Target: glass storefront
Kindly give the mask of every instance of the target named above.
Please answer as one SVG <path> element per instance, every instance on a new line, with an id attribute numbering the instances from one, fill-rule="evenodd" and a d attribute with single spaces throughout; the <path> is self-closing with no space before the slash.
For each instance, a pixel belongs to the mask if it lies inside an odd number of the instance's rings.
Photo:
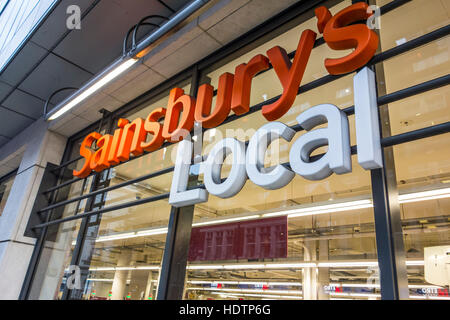
<path id="1" fill-rule="evenodd" d="M 224 199 L 211 195 L 206 203 L 195 204 L 182 299 L 293 299 L 298 300 L 381 299 L 381 289 L 373 188 L 373 175 L 358 164 L 355 152 L 352 156 L 352 172 L 316 181 L 307 180 L 298 175 L 282 189 L 268 191 L 247 180 L 242 190 L 232 198 Z M 165 143 L 161 148 L 82 179 L 72 179 L 71 171 L 82 167 L 84 160 L 77 158 L 82 137 L 69 142 L 65 158 L 69 163 L 60 182 L 65 185 L 53 192 L 54 204 L 65 200 L 69 203 L 48 211 L 50 223 L 42 227 L 40 253 L 27 299 L 151 300 L 157 298 L 170 225 L 169 220 L 173 210 L 168 201 L 178 145 Z M 448 299 L 448 280 L 442 272 L 427 265 L 428 256 L 450 249 L 450 161 L 449 134 L 418 134 L 413 138 L 398 139 L 396 143 L 383 145 L 393 154 L 392 164 L 397 177 L 389 177 L 397 184 L 410 299 Z M 175 79 L 169 89 L 149 91 L 147 103 L 108 115 L 100 125 L 99 133 L 113 133 L 119 118 L 145 118 L 152 110 L 167 106 L 170 88 L 181 87 L 188 95 L 192 89 L 207 82 L 217 88 L 220 76 L 225 72 L 233 73 L 237 66 L 277 45 L 292 53 L 296 49 L 302 30 L 309 29 L 317 32 L 317 20 L 310 10 L 252 42 L 236 48 L 229 56 L 207 64 L 198 71 L 189 71 L 183 80 Z M 450 37 L 442 36 L 371 64 L 376 74 L 379 98 L 449 75 Z M 404 95 L 380 107 L 387 111 L 382 115 L 383 140 L 448 123 L 450 114 L 449 89 L 447 84 Z M 326 44 L 319 43 L 312 51 L 298 96 L 289 110 L 279 121 L 293 128 L 300 113 L 318 104 L 330 103 L 347 112 L 354 104 L 353 73 L 327 80 L 316 86 L 304 86 L 322 80 L 329 75 L 323 64 L 324 58 L 342 57 L 347 52 L 331 50 Z M 379 54 L 405 45 L 449 24 L 450 8 L 444 1 L 415 0 L 401 4 L 381 15 Z M 245 142 L 267 121 L 260 112 L 251 111 L 243 116 L 232 115 L 219 127 L 206 130 L 197 138 L 202 155 L 208 154 L 217 142 L 228 136 Z M 282 93 L 283 89 L 274 69 L 254 76 L 249 106 L 258 106 Z M 288 163 L 292 143 L 305 132 L 298 131 L 291 142 L 276 140 L 270 146 L 265 157 L 265 167 Z M 325 2 L 333 14 L 353 4 L 350 0 Z M 351 147 L 356 145 L 355 117 L 350 111 L 348 115 Z M 232 163 L 229 156 L 222 167 L 222 178 L 226 178 Z M 201 172 L 192 176 L 192 184 L 202 185 L 204 178 Z M 315 150 L 311 156 L 318 156 L 328 150 L 326 146 Z M 392 1 L 373 1 L 382 8 Z"/>

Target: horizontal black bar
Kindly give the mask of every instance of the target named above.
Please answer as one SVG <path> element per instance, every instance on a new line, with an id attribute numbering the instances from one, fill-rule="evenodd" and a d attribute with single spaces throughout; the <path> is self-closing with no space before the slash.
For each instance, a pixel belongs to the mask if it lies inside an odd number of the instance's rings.
<path id="1" fill-rule="evenodd" d="M 65 205 L 91 197 L 117 189 L 145 180 L 153 178 L 170 172 L 174 170 L 173 166 L 142 176 L 131 180 L 126 181 L 122 183 L 97 190 L 93 192 L 56 203 L 39 210 L 39 214 Z"/>
<path id="2" fill-rule="evenodd" d="M 387 50 L 376 55 L 370 60 L 368 64 L 371 65 L 378 63 L 399 55 L 426 44 L 444 37 L 450 34 L 450 25 L 445 26 L 431 32 L 409 41 L 405 43 Z"/>
<path id="3" fill-rule="evenodd" d="M 53 172 L 68 166 L 71 164 L 76 162 L 84 158 L 82 156 L 78 156 L 80 157 L 75 158 L 64 163 L 58 166 L 51 170 L 53 171 Z"/>
<path id="4" fill-rule="evenodd" d="M 450 131 L 450 122 L 440 124 L 412 131 L 388 137 L 381 139 L 381 143 L 383 147 L 387 147 L 409 142 L 442 134 L 449 133 Z"/>
<path id="5" fill-rule="evenodd" d="M 394 0 L 380 7 L 380 11 L 381 15 L 385 14 L 407 3 L 413 1 L 411 0 Z"/>
<path id="6" fill-rule="evenodd" d="M 427 81 L 407 88 L 403 89 L 397 91 L 383 96 L 378 98 L 378 104 L 379 106 L 390 103 L 400 100 L 422 93 L 450 84 L 450 74 Z"/>
<path id="7" fill-rule="evenodd" d="M 47 222 L 39 225 L 35 225 L 32 229 L 37 229 L 74 220 L 88 217 L 90 216 L 104 213 L 124 209 L 132 206 L 136 206 L 165 199 L 169 198 L 170 194 L 168 193 L 163 194 L 146 198 L 134 201 L 121 204 L 115 206 L 105 207 L 98 210 L 94 210 L 86 212 L 81 214 L 68 217 Z"/>
<path id="8" fill-rule="evenodd" d="M 64 187 L 69 185 L 80 181 L 87 178 L 76 178 L 69 180 L 65 182 L 50 188 L 42 192 L 44 194 L 49 193 L 53 191 Z"/>

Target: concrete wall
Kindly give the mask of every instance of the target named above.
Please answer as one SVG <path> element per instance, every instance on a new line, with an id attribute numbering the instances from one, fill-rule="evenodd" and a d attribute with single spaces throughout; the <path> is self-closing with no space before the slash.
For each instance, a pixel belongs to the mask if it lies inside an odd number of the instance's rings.
<path id="1" fill-rule="evenodd" d="M 12 167 L 19 164 L 18 170 L 3 212 L 0 218 L 0 299 L 17 299 L 19 295 L 35 243 L 35 239 L 23 236 L 40 185 L 47 162 L 59 164 L 65 148 L 67 139 L 62 135 L 48 131 L 48 123 L 42 120 L 38 120 L 24 131 L 0 149 L 0 167 Z"/>

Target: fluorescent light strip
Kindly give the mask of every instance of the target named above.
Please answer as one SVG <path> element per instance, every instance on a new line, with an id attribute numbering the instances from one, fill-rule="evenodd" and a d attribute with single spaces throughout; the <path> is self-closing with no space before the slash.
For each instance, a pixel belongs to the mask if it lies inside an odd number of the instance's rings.
<path id="1" fill-rule="evenodd" d="M 307 216 L 328 213 L 336 212 L 353 210 L 372 207 L 373 205 L 371 200 L 359 200 L 355 201 L 337 203 L 328 205 L 316 206 L 287 210 L 279 212 L 268 213 L 261 215 L 264 217 L 282 216 L 286 215 L 290 218 L 302 216 Z"/>
<path id="2" fill-rule="evenodd" d="M 96 242 L 103 242 L 127 239 L 138 237 L 155 235 L 166 234 L 168 230 L 168 228 L 158 228 L 156 229 L 151 229 L 134 232 L 125 233 L 121 233 L 112 235 L 105 236 L 101 236 L 94 241 Z"/>
<path id="3" fill-rule="evenodd" d="M 211 288 L 193 287 L 189 287 L 191 288 L 187 288 L 187 290 L 206 291 L 230 292 L 258 293 L 262 293 L 283 294 L 302 294 L 302 290 L 274 290 L 266 289 L 268 290 L 258 289 L 244 289 L 222 288 Z"/>
<path id="4" fill-rule="evenodd" d="M 231 297 L 255 297 L 268 298 L 277 299 L 275 298 L 282 299 L 301 299 L 304 297 L 300 296 L 293 296 L 273 295 L 258 294 L 234 293 L 225 293 L 227 294 L 220 292 L 211 292 L 211 294 L 222 295 L 220 296 Z"/>
<path id="5" fill-rule="evenodd" d="M 93 267 L 88 270 L 91 271 L 121 271 L 140 270 L 158 270 L 161 268 L 158 266 L 125 266 L 123 267 Z"/>
<path id="6" fill-rule="evenodd" d="M 321 267 L 333 268 L 334 267 L 343 267 L 347 268 L 358 267 L 376 267 L 378 266 L 378 262 L 374 261 L 357 261 L 359 262 L 347 261 L 341 262 L 335 261 L 337 262 L 319 262 L 318 266 Z"/>
<path id="7" fill-rule="evenodd" d="M 302 286 L 302 283 L 298 282 L 264 282 L 244 281 L 213 281 L 193 280 L 189 280 L 188 283 L 193 284 L 224 284 L 245 285 L 269 285 L 276 286 L 274 285 L 281 286 Z"/>
<path id="8" fill-rule="evenodd" d="M 427 191 L 412 193 L 408 194 L 400 195 L 398 197 L 400 203 L 406 203 L 422 201 L 439 199 L 446 198 L 450 197 L 450 188 L 445 188 L 441 189 L 438 189 Z"/>
<path id="9" fill-rule="evenodd" d="M 193 227 L 206 225 L 217 224 L 232 222 L 237 221 L 242 221 L 260 218 L 262 216 L 258 215 L 253 215 L 249 216 L 245 216 L 233 218 L 224 219 L 220 220 L 212 220 L 204 222 L 194 223 L 192 225 Z"/>
<path id="10" fill-rule="evenodd" d="M 359 284 L 348 284 L 330 283 L 329 286 L 334 287 L 341 287 L 358 288 L 380 288 L 380 285 L 378 284 L 363 284 L 365 283 Z"/>
<path id="11" fill-rule="evenodd" d="M 381 294 L 367 293 L 329 293 L 329 295 L 334 296 L 339 296 L 356 297 L 368 297 L 366 298 L 374 297 L 378 298 L 381 297 Z"/>
<path id="12" fill-rule="evenodd" d="M 205 270 L 203 269 L 210 270 L 219 269 L 223 269 L 223 265 L 188 265 L 187 268 L 189 270 Z"/>
<path id="13" fill-rule="evenodd" d="M 96 238 L 96 242 L 103 242 L 116 240 L 133 238 L 136 237 L 136 233 L 134 232 L 129 232 L 131 233 L 126 233 L 114 235 L 108 236 L 102 236 L 97 239 Z"/>
<path id="14" fill-rule="evenodd" d="M 340 267 L 344 268 L 363 267 L 378 267 L 378 262 L 376 261 L 330 261 L 328 262 L 320 262 L 318 263 L 318 267 L 338 268 Z M 406 266 L 423 266 L 425 261 L 421 260 L 409 260 L 411 261 L 406 261 Z"/>
<path id="15" fill-rule="evenodd" d="M 411 261 L 406 261 L 406 266 L 424 266 L 424 261 L 422 260 L 409 260 Z"/>
<path id="16" fill-rule="evenodd" d="M 360 283 L 361 284 L 354 283 L 356 284 L 350 283 L 342 283 L 344 284 L 338 283 L 330 283 L 329 286 L 338 287 L 360 288 L 380 288 L 380 284 L 368 284 Z M 423 284 L 425 285 L 409 285 L 407 286 L 411 289 L 437 289 L 442 288 L 442 287 L 431 285 L 427 285 Z"/>
<path id="17" fill-rule="evenodd" d="M 115 280 L 113 279 L 104 279 L 88 278 L 87 281 L 98 282 L 112 282 Z"/>
<path id="18" fill-rule="evenodd" d="M 136 232 L 136 236 L 141 237 L 139 236 L 144 236 L 157 235 L 164 234 L 168 232 L 168 228 L 160 228 L 156 229 L 152 229 L 140 231 Z"/>
<path id="19" fill-rule="evenodd" d="M 138 61 L 137 59 L 129 59 L 124 61 L 101 78 L 92 85 L 87 88 L 83 91 L 77 96 L 66 104 L 56 112 L 50 116 L 49 120 L 54 120 L 64 114 L 87 98 L 107 84 L 117 77 L 121 74 L 128 69 Z"/>
<path id="20" fill-rule="evenodd" d="M 239 269 L 281 269 L 298 268 L 315 267 L 318 265 L 313 262 L 308 262 L 304 263 L 278 263 L 256 264 L 236 264 L 214 265 L 189 265 L 187 268 L 190 270 L 200 270 L 207 269 L 205 270 L 224 269 L 234 269 L 232 270 Z"/>

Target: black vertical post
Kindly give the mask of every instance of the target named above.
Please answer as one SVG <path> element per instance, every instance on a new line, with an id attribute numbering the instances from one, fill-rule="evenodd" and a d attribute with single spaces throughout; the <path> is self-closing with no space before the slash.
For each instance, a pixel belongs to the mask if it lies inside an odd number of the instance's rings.
<path id="1" fill-rule="evenodd" d="M 375 226 L 381 293 L 382 300 L 395 300 L 408 299 L 409 295 L 405 253 L 398 193 L 393 147 L 388 147 L 383 149 L 383 168 L 371 170 L 372 195 L 374 206 L 374 212 Z M 388 105 L 383 105 L 379 107 L 380 132 L 382 137 L 387 137 L 391 136 L 389 111 Z M 386 91 L 384 69 L 383 64 L 381 63 L 371 67 L 376 75 L 377 91 L 378 95 L 385 95 Z M 374 0 L 369 0 L 367 4 L 376 4 Z M 383 51 L 380 46 L 378 52 Z M 379 30 L 375 30 L 379 34 Z"/>
<path id="2" fill-rule="evenodd" d="M 406 263 L 399 202 L 398 201 L 398 194 L 396 174 L 393 147 L 388 147 L 383 149 L 383 168 L 371 170 L 372 194 L 374 206 L 374 215 L 377 247 L 378 261 L 380 272 L 381 295 L 383 300 L 391 300 L 408 299 L 409 297 Z M 391 135 L 390 130 L 390 125 L 388 105 L 379 106 L 380 128 L 383 137 L 387 137 Z M 384 74 L 381 66 L 376 66 L 377 79 L 384 78 Z M 378 85 L 378 89 L 379 93 L 385 91 L 383 86 Z"/>
<path id="3" fill-rule="evenodd" d="M 187 263 L 194 209 L 194 206 L 179 208 L 172 207 L 170 214 L 170 218 L 166 243 L 160 277 L 157 296 L 157 300 L 181 300 L 183 296 Z"/>
<path id="4" fill-rule="evenodd" d="M 70 266 L 78 266 L 81 272 L 80 277 L 81 288 L 69 289 L 68 282 L 64 288 L 62 296 L 62 300 L 81 300 L 89 273 L 89 267 L 91 260 L 93 250 L 95 246 L 95 239 L 97 236 L 101 220 L 101 214 L 82 218 L 78 232 L 75 247 L 72 253 L 71 262 Z M 90 193 L 101 188 L 109 187 L 111 168 L 100 173 L 96 173 L 92 178 Z M 112 114 L 107 109 L 100 109 L 102 116 L 98 129 L 100 134 L 104 128 L 107 133 L 111 133 L 113 126 Z M 84 211 L 87 212 L 95 209 L 99 209 L 103 207 L 106 199 L 106 192 L 102 194 L 87 198 L 87 202 Z M 80 195 L 83 194 L 86 184 L 88 178 L 84 178 L 83 185 Z M 77 203 L 75 214 L 76 215 L 82 200 Z"/>
<path id="5" fill-rule="evenodd" d="M 181 300 L 183 297 L 189 248 L 194 212 L 194 206 L 189 206 L 180 208 L 171 207 L 171 209 L 165 248 L 159 281 L 157 296 L 156 300 Z M 196 97 L 199 84 L 199 75 L 198 66 L 194 65 L 191 83 L 190 95 Z M 189 185 L 196 184 L 197 180 L 197 176 L 191 176 L 189 180 Z M 199 135 L 195 143 L 201 142 L 202 134 Z M 195 158 L 195 153 L 192 158 Z"/>
<path id="6" fill-rule="evenodd" d="M 372 189 L 372 194 L 374 205 L 374 211 L 377 251 L 380 274 L 381 298 L 384 300 L 397 300 L 409 298 L 406 262 L 400 213 L 398 198 L 397 186 L 392 183 L 395 179 L 395 174 L 392 178 L 392 170 L 391 166 L 393 163 L 390 158 L 392 152 L 386 151 L 384 159 L 384 168 L 373 170 L 371 171 Z"/>

